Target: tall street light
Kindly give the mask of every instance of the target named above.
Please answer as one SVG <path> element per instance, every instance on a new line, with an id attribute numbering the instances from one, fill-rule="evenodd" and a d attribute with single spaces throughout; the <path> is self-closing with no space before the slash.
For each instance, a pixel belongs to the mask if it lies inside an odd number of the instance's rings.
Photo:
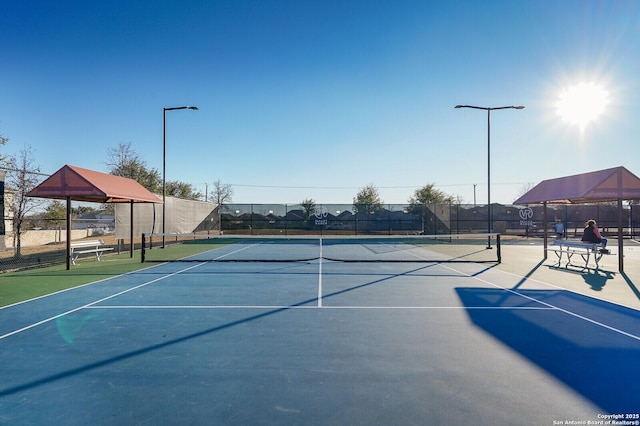
<path id="1" fill-rule="evenodd" d="M 512 106 L 490 107 L 484 107 L 469 105 L 456 105 L 455 108 L 465 108 L 478 109 L 487 111 L 487 162 L 488 166 L 487 170 L 488 198 L 488 212 L 487 225 L 488 234 L 492 233 L 492 212 L 490 190 L 491 192 L 490 175 L 491 177 L 490 168 L 490 123 L 491 111 L 505 109 L 516 109 L 520 110 L 526 108 L 523 106 Z M 487 248 L 491 250 L 491 235 L 488 235 L 488 244 Z"/>
<path id="2" fill-rule="evenodd" d="M 198 110 L 198 107 L 194 106 L 181 106 L 179 107 L 175 107 L 163 108 L 163 172 L 163 178 L 162 193 L 163 197 L 162 220 L 162 248 L 166 247 L 165 246 L 165 236 L 166 214 L 166 113 L 167 111 L 187 109 L 194 110 Z"/>

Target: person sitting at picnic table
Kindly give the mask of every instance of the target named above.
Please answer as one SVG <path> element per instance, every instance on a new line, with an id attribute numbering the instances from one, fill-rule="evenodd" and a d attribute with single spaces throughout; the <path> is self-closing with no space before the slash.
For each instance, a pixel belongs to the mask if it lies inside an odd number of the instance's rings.
<path id="1" fill-rule="evenodd" d="M 590 218 L 585 224 L 584 232 L 582 238 L 582 242 L 598 243 L 602 244 L 602 252 L 609 253 L 605 248 L 607 244 L 607 239 L 602 237 L 596 225 L 596 221 Z"/>

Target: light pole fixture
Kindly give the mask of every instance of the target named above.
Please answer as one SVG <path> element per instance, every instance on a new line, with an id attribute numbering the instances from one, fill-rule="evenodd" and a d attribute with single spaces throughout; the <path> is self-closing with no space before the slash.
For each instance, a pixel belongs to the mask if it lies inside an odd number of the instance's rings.
<path id="1" fill-rule="evenodd" d="M 165 236 L 166 214 L 166 111 L 187 109 L 194 110 L 198 110 L 198 107 L 194 106 L 182 106 L 176 107 L 163 108 L 163 165 L 162 172 L 163 176 L 162 193 L 163 206 L 162 207 L 162 248 L 166 247 L 165 246 Z"/>
<path id="2" fill-rule="evenodd" d="M 465 108 L 478 109 L 487 111 L 487 180 L 488 190 L 487 188 L 488 196 L 487 229 L 488 235 L 488 243 L 487 248 L 491 250 L 491 240 L 492 224 L 493 218 L 492 218 L 491 195 L 491 188 L 490 179 L 491 175 L 490 170 L 490 162 L 491 164 L 490 155 L 491 152 L 490 147 L 490 123 L 491 111 L 495 110 L 510 109 L 516 109 L 520 110 L 526 108 L 523 106 L 512 106 L 490 107 L 485 107 L 469 105 L 456 105 L 455 108 Z"/>

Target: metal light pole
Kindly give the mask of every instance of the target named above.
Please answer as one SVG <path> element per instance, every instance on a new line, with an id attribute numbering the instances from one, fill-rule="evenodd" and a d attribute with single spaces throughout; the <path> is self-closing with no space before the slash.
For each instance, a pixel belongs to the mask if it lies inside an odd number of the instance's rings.
<path id="1" fill-rule="evenodd" d="M 166 214 L 166 111 L 187 109 L 194 110 L 198 110 L 198 107 L 194 106 L 181 106 L 179 107 L 175 107 L 163 108 L 163 169 L 162 171 L 163 175 L 162 194 L 163 198 L 162 215 L 162 248 L 166 247 L 165 246 L 165 236 Z"/>
<path id="2" fill-rule="evenodd" d="M 524 106 L 512 106 L 490 107 L 484 107 L 469 105 L 456 105 L 455 108 L 465 108 L 478 109 L 487 111 L 487 174 L 488 190 L 487 188 L 488 196 L 488 213 L 487 226 L 488 234 L 492 233 L 492 222 L 493 220 L 492 215 L 491 198 L 490 193 L 491 189 L 490 178 L 491 175 L 490 170 L 490 121 L 491 111 L 505 109 L 524 109 Z M 487 248 L 491 250 L 491 236 L 489 235 Z"/>

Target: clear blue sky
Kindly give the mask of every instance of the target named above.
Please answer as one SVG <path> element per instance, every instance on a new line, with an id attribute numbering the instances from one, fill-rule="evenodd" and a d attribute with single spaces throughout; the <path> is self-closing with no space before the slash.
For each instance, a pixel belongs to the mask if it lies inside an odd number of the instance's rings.
<path id="1" fill-rule="evenodd" d="M 1 151 L 11 155 L 30 145 L 43 172 L 51 173 L 68 164 L 106 172 L 108 149 L 129 142 L 150 168 L 162 169 L 162 108 L 193 104 L 201 110 L 167 112 L 167 180 L 187 181 L 204 193 L 205 184 L 218 180 L 234 185 L 234 202 L 295 203 L 310 197 L 321 203 L 350 203 L 360 188 L 373 183 L 386 203 L 405 203 L 416 188 L 429 184 L 470 204 L 474 201 L 487 202 L 487 117 L 484 111 L 453 108 L 457 103 L 484 106 L 525 105 L 526 109 L 493 112 L 491 127 L 491 164 L 492 202 L 511 203 L 525 186 L 545 179 L 623 165 L 636 175 L 640 174 L 640 3 L 636 1 L 454 1 L 244 0 L 108 1 L 3 1 L 0 10 L 0 133 L 11 140 Z M 609 93 L 605 112 L 582 130 L 561 120 L 554 107 L 562 90 L 580 82 L 599 84 Z"/>

